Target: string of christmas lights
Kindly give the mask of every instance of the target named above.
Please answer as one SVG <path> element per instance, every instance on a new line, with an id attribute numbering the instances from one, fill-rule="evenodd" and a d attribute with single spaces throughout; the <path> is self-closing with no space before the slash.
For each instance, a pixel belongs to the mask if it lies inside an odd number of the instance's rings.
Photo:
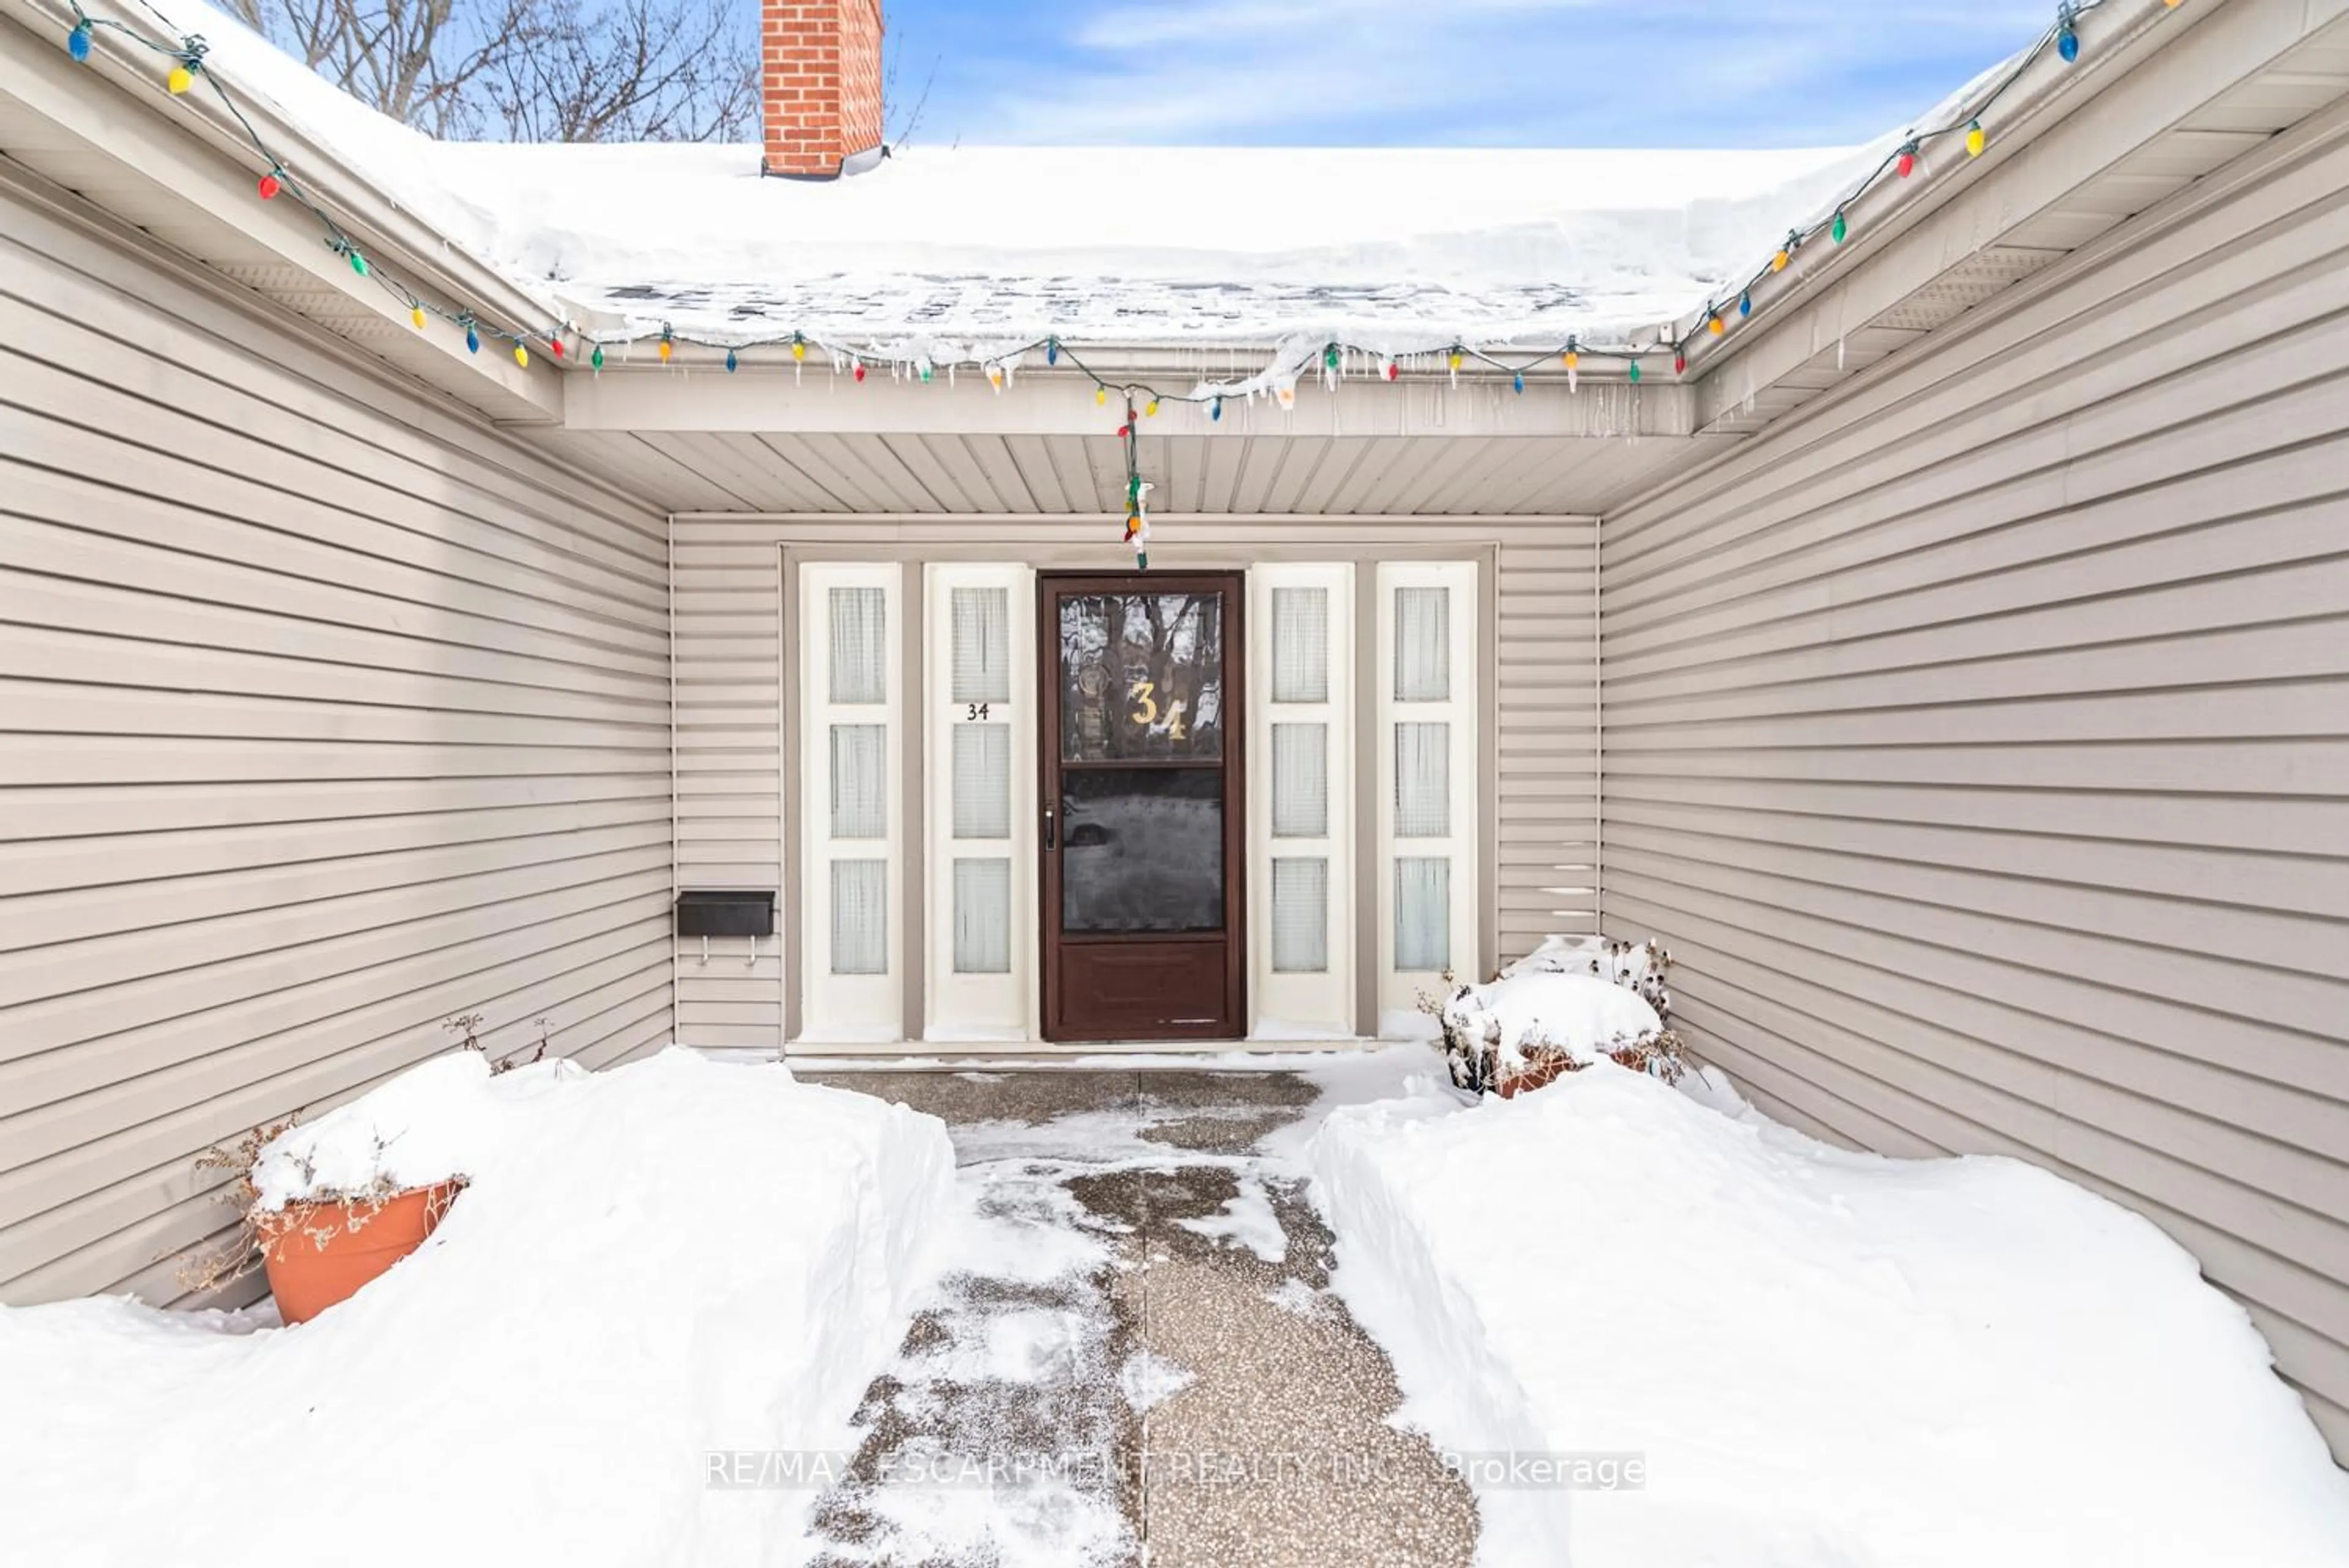
<path id="1" fill-rule="evenodd" d="M 2073 64 L 2081 55 L 2080 19 L 2110 0 L 2060 0 L 2054 23 L 1987 89 L 1946 123 L 1912 130 L 1820 218 L 1789 230 L 1784 244 L 1739 286 L 1707 302 L 1693 329 L 1648 342 L 1585 343 L 1578 334 L 1549 348 L 1504 354 L 1455 341 L 1440 355 L 1454 386 L 1465 366 L 1506 374 L 1516 393 L 1525 392 L 1526 373 L 1557 364 L 1573 392 L 1585 365 L 1618 366 L 1626 383 L 1641 382 L 1644 358 L 1669 349 L 1675 376 L 1687 372 L 1691 346 L 1723 337 L 1755 313 L 1754 289 L 1787 269 L 1799 251 L 1823 235 L 1838 246 L 1849 239 L 1852 208 L 1880 183 L 1915 177 L 1929 148 L 1956 138 L 1971 160 L 1987 150 L 1984 118 L 2046 52 Z M 584 346 L 590 372 L 605 369 L 607 343 L 631 347 L 642 334 L 596 337 L 566 320 L 536 330 L 496 325 L 471 308 L 435 302 L 367 255 L 355 239 L 274 152 L 226 86 L 204 67 L 209 47 L 201 36 L 181 33 L 150 0 L 136 0 L 170 36 L 158 38 L 118 18 L 94 16 L 80 0 L 67 0 L 74 20 L 65 43 L 72 59 L 88 64 L 101 29 L 169 63 L 162 85 L 175 98 L 205 85 L 250 141 L 262 167 L 254 190 L 264 202 L 289 197 L 319 222 L 328 248 L 403 305 L 419 332 L 435 317 L 461 329 L 468 352 L 479 353 L 485 337 L 506 344 L 516 365 L 528 368 L 533 342 L 564 360 L 568 337 Z M 1146 569 L 1149 524 L 1139 459 L 1137 404 L 1146 418 L 1169 400 L 1201 407 L 1211 422 L 1220 421 L 1226 399 L 1270 393 L 1283 409 L 1293 407 L 1299 366 L 1234 386 L 1205 384 L 1183 392 L 1102 375 L 1052 334 L 982 358 L 936 361 L 863 353 L 800 330 L 767 337 L 719 340 L 678 333 L 664 323 L 653 346 L 659 364 L 672 364 L 678 343 L 724 353 L 723 369 L 735 373 L 751 352 L 786 348 L 797 374 L 814 348 L 859 385 L 866 379 L 868 359 L 889 363 L 893 376 L 930 383 L 943 368 L 951 382 L 958 367 L 974 365 L 1000 393 L 1027 356 L 1040 350 L 1055 370 L 1063 362 L 1092 383 L 1102 407 L 1114 392 L 1124 404 L 1125 421 L 1117 429 L 1127 466 L 1126 539 Z M 1320 379 L 1333 390 L 1355 363 L 1369 363 L 1381 380 L 1399 380 L 1402 360 L 1433 358 L 1433 354 L 1398 356 L 1334 338 L 1320 351 Z"/>

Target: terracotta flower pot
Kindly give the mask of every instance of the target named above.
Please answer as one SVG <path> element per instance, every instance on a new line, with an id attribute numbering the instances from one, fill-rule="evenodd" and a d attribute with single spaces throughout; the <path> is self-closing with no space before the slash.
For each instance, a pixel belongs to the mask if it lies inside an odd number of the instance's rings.
<path id="1" fill-rule="evenodd" d="M 1576 1064 L 1562 1052 L 1546 1052 L 1529 1056 L 1524 1068 L 1514 1075 L 1497 1079 L 1494 1085 L 1495 1092 L 1505 1099 L 1547 1085 L 1568 1072 L 1576 1070 Z"/>
<path id="2" fill-rule="evenodd" d="M 379 1201 L 295 1203 L 255 1219 L 268 1281 L 285 1323 L 304 1323 L 344 1300 L 417 1249 L 439 1223 L 464 1183 L 456 1179 L 396 1193 Z"/>

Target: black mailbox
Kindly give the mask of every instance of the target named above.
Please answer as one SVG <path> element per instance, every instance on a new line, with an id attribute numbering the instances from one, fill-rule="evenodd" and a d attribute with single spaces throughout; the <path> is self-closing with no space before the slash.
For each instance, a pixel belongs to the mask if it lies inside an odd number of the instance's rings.
<path id="1" fill-rule="evenodd" d="M 774 935 L 776 894 L 773 889 L 691 889 L 679 893 L 676 907 L 677 934 L 682 937 L 719 938 L 761 938 Z"/>

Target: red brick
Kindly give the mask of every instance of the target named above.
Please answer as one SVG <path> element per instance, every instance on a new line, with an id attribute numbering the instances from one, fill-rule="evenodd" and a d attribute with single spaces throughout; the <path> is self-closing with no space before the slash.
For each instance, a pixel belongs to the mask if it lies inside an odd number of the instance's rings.
<path id="1" fill-rule="evenodd" d="M 884 120 L 880 56 L 885 29 L 882 0 L 763 0 L 761 24 L 763 144 L 769 167 L 781 173 L 832 173 L 844 158 L 880 144 Z"/>

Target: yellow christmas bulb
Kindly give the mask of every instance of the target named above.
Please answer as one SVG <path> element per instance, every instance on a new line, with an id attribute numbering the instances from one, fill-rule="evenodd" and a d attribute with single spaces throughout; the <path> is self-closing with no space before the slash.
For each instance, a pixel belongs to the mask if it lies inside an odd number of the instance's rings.
<path id="1" fill-rule="evenodd" d="M 526 345 L 517 342 L 512 349 L 512 357 L 519 367 L 527 369 L 530 362 L 530 357 Z"/>
<path id="2" fill-rule="evenodd" d="M 1789 264 L 1791 258 L 1789 252 L 1782 248 L 1774 255 L 1771 265 L 1772 272 L 1782 272 Z"/>
<path id="3" fill-rule="evenodd" d="M 1097 406 L 1105 406 L 1107 400 L 1107 393 L 1105 389 L 1097 389 L 1096 395 L 1096 400 Z"/>
<path id="4" fill-rule="evenodd" d="M 796 360 L 804 360 L 806 350 L 804 342 L 795 340 L 792 347 L 792 356 Z"/>
<path id="5" fill-rule="evenodd" d="M 657 346 L 657 357 L 661 361 L 666 362 L 671 358 L 672 351 L 672 345 L 668 340 L 663 339 Z"/>
<path id="6" fill-rule="evenodd" d="M 1713 335 L 1719 336 L 1725 332 L 1725 323 L 1723 317 L 1716 313 L 1709 317 L 1708 329 Z"/>
<path id="7" fill-rule="evenodd" d="M 1462 368 L 1464 361 L 1464 356 L 1456 351 L 1450 355 L 1448 359 L 1449 369 L 1455 371 Z"/>
<path id="8" fill-rule="evenodd" d="M 1144 411 L 1146 416 L 1154 417 L 1159 411 L 1159 402 L 1154 399 L 1147 402 Z"/>
<path id="9" fill-rule="evenodd" d="M 1986 134 L 1978 120 L 1970 125 L 1965 139 L 1965 146 L 1970 156 L 1978 157 L 1983 152 L 1986 145 Z"/>
<path id="10" fill-rule="evenodd" d="M 1578 369 L 1579 361 L 1579 353 L 1573 351 L 1568 351 L 1563 356 L 1563 361 L 1567 369 L 1573 370 Z"/>
<path id="11" fill-rule="evenodd" d="M 423 330 L 426 326 L 426 314 L 419 305 L 411 310 L 411 320 L 415 329 Z"/>
<path id="12" fill-rule="evenodd" d="M 193 73 L 184 65 L 174 66 L 167 77 L 168 90 L 174 95 L 183 95 L 192 88 Z"/>

